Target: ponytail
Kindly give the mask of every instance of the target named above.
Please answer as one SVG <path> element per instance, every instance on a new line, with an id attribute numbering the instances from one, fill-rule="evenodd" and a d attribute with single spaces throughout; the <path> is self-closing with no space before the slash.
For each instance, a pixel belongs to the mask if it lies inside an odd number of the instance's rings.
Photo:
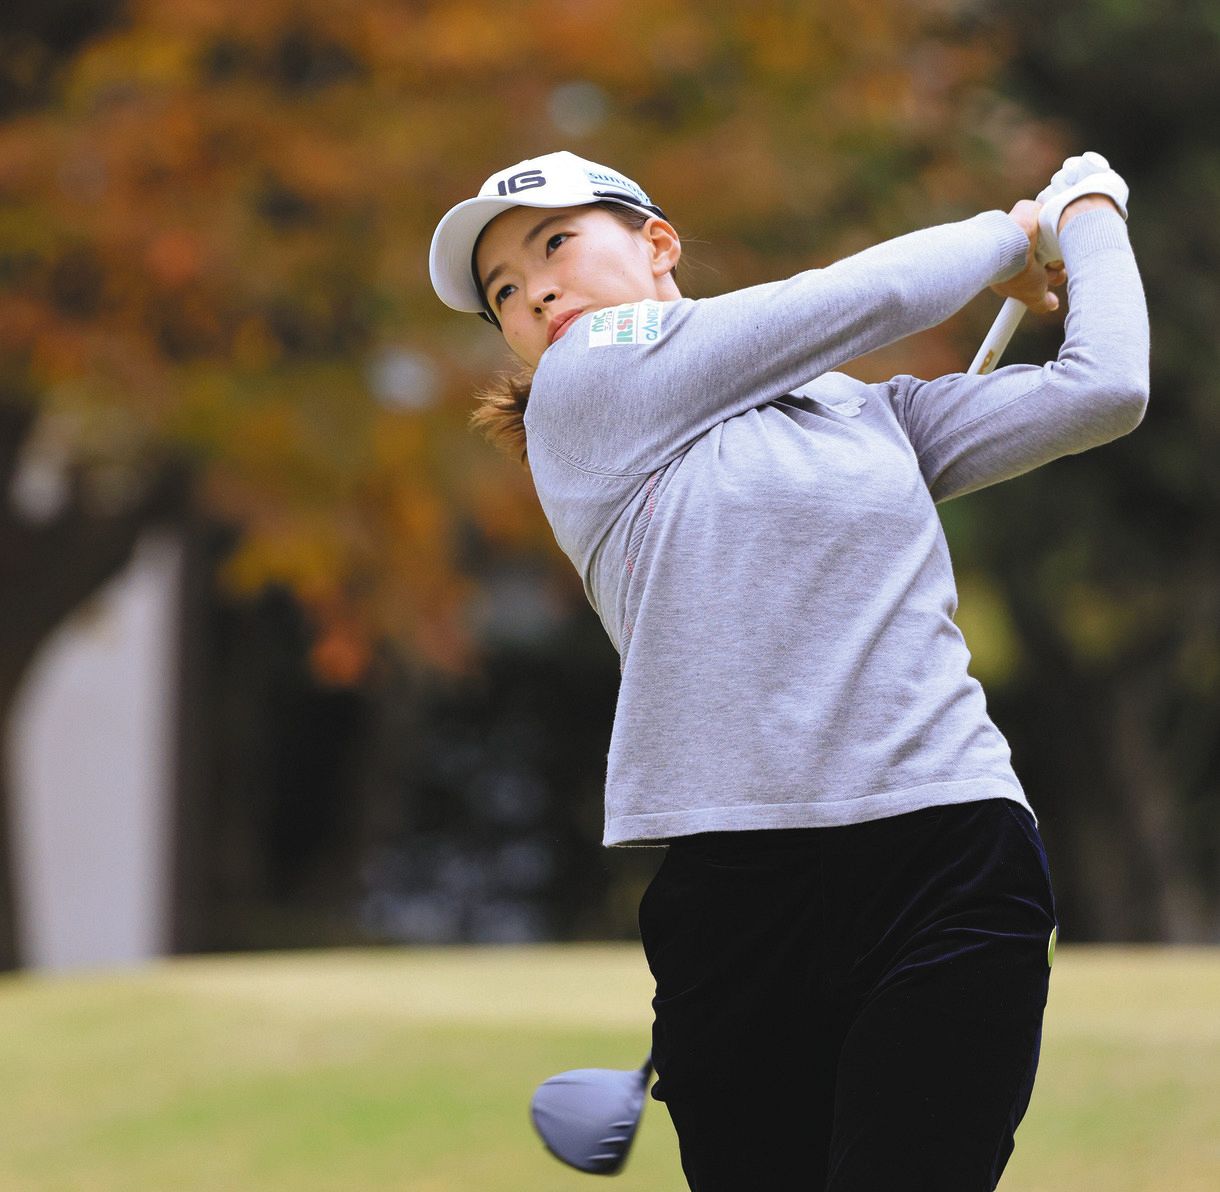
<path id="1" fill-rule="evenodd" d="M 474 394 L 477 406 L 470 416 L 470 427 L 482 434 L 498 449 L 514 457 L 527 466 L 524 418 L 532 384 L 533 370 L 526 368 L 513 373 L 502 374 Z"/>

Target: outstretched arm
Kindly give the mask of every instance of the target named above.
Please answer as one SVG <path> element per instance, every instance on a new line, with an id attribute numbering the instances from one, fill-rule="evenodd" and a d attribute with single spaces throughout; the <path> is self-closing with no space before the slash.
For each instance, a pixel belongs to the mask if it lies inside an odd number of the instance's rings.
<path id="1" fill-rule="evenodd" d="M 1028 237 L 1012 219 L 997 211 L 902 236 L 820 270 L 709 299 L 623 307 L 613 328 L 597 315 L 585 315 L 544 354 L 536 375 L 526 419 L 527 434 L 582 468 L 616 474 L 645 473 L 672 459 L 715 424 L 768 402 L 865 353 L 941 322 L 986 287 L 1021 272 L 1028 254 Z"/>

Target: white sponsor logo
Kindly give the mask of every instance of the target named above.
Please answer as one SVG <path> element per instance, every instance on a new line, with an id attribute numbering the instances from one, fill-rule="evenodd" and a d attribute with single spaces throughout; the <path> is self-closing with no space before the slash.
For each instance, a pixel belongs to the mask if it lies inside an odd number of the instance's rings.
<path id="1" fill-rule="evenodd" d="M 638 303 L 629 304 L 604 309 L 593 315 L 589 333 L 589 348 L 621 345 L 654 343 L 660 338 L 662 331 L 663 304 L 655 300 L 645 300 Z"/>
<path id="2" fill-rule="evenodd" d="M 645 206 L 649 203 L 648 197 L 637 184 L 622 176 L 609 171 L 604 171 L 585 169 L 586 176 L 592 184 L 608 184 L 624 190 L 633 195 Z"/>

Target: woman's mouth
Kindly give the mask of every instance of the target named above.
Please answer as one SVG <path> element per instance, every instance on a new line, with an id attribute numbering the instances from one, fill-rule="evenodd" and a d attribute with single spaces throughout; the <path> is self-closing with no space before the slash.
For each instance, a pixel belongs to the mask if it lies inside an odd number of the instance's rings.
<path id="1" fill-rule="evenodd" d="M 577 309 L 563 313 L 558 316 L 549 324 L 547 332 L 548 347 L 564 334 L 568 326 L 581 315 L 582 310 Z"/>

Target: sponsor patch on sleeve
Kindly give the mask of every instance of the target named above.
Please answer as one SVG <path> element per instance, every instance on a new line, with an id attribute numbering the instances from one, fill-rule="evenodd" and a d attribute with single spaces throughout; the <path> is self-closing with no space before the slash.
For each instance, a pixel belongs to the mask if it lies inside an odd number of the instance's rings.
<path id="1" fill-rule="evenodd" d="M 603 309 L 593 315 L 589 333 L 589 348 L 654 343 L 660 338 L 662 330 L 663 304 L 655 300 L 644 301 Z"/>

